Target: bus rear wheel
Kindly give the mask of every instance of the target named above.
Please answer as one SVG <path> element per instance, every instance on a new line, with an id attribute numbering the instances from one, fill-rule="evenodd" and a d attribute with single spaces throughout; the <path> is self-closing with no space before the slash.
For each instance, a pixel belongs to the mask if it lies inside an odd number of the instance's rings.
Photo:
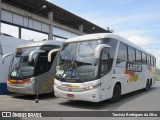
<path id="1" fill-rule="evenodd" d="M 110 98 L 110 102 L 115 103 L 119 101 L 120 100 L 121 92 L 121 88 L 117 85 L 116 84 L 113 91 L 113 95 L 111 99 Z"/>
<path id="2" fill-rule="evenodd" d="M 150 87 L 150 83 L 148 79 L 146 85 L 146 86 L 144 90 L 147 91 L 149 90 L 151 86 Z"/>

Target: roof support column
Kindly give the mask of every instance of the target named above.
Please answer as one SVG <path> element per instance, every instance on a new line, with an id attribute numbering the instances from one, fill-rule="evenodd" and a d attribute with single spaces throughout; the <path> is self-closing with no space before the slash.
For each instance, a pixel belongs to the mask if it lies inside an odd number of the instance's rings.
<path id="1" fill-rule="evenodd" d="M 0 35 L 1 33 L 1 0 L 0 1 Z"/>
<path id="2" fill-rule="evenodd" d="M 49 40 L 53 40 L 53 25 L 51 23 L 49 26 L 49 31 L 48 38 Z M 52 11 L 48 13 L 48 19 L 53 22 L 53 12 Z"/>
<path id="3" fill-rule="evenodd" d="M 20 26 L 19 28 L 19 37 L 21 40 L 22 36 L 22 30 Z"/>
<path id="4" fill-rule="evenodd" d="M 83 32 L 83 25 L 81 25 L 83 24 L 79 25 L 79 30 L 82 34 Z"/>

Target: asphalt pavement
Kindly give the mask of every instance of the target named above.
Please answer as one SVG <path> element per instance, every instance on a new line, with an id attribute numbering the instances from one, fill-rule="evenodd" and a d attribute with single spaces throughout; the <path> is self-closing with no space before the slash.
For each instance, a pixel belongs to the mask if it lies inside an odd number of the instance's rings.
<path id="1" fill-rule="evenodd" d="M 27 96 L 14 94 L 8 95 L 0 95 L 0 111 L 114 111 L 160 111 L 160 104 L 159 106 L 160 98 L 160 81 L 157 81 L 155 85 L 150 90 L 146 92 L 142 90 L 141 90 L 127 94 L 122 96 L 120 101 L 117 103 L 111 103 L 107 100 L 99 103 L 95 103 L 82 101 L 70 101 L 66 99 L 61 98 L 57 98 L 50 94 L 46 95 L 40 95 L 39 98 L 39 103 L 35 103 L 34 99 L 35 101 L 36 96 Z M 83 117 L 78 118 L 74 117 L 63 117 L 53 118 L 55 119 L 62 120 L 66 120 L 83 119 Z M 107 120 L 113 120 L 111 119 L 120 120 L 129 120 L 125 117 L 113 117 L 108 117 Z M 148 120 L 152 119 L 155 120 L 160 120 L 160 116 L 159 118 L 155 117 L 154 118 L 148 117 L 140 117 L 142 118 L 136 117 L 137 118 L 135 119 Z M 89 117 L 88 116 L 87 120 L 99 119 L 99 118 L 93 117 L 95 118 Z M 100 119 L 104 120 L 106 120 L 106 117 L 100 117 Z M 45 119 L 53 119 L 48 117 L 49 118 L 42 118 Z M 135 118 L 131 117 L 130 119 L 132 120 L 133 119 L 134 120 Z M 38 118 L 32 118 L 33 120 Z M 28 119 L 26 118 L 20 118 L 23 119 Z"/>

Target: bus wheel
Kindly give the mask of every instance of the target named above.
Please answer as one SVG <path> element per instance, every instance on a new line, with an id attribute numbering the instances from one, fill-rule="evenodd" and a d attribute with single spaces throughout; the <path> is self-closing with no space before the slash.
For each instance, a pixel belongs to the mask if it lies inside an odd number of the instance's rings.
<path id="1" fill-rule="evenodd" d="M 121 94 L 121 90 L 119 86 L 117 85 L 116 84 L 113 91 L 113 95 L 111 99 L 110 98 L 110 102 L 114 103 L 119 101 Z"/>
<path id="2" fill-rule="evenodd" d="M 150 80 L 149 85 L 149 89 L 151 89 L 152 84 L 152 80 Z"/>
<path id="3" fill-rule="evenodd" d="M 52 92 L 51 93 L 50 92 L 51 96 L 55 97 L 54 92 L 54 88 L 52 88 Z"/>
<path id="4" fill-rule="evenodd" d="M 145 86 L 145 91 L 148 91 L 150 88 L 150 84 L 149 80 L 147 80 L 146 87 Z"/>

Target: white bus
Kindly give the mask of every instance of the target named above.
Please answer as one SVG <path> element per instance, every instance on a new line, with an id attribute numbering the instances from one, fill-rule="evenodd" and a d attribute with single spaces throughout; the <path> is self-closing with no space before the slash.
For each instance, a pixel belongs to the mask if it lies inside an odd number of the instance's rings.
<path id="1" fill-rule="evenodd" d="M 62 45 L 56 69 L 57 70 L 55 80 L 54 86 L 55 96 L 60 97 L 66 98 L 72 100 L 80 100 L 87 101 L 98 102 L 109 99 L 113 102 L 117 102 L 120 98 L 121 95 L 135 91 L 141 89 L 149 90 L 151 86 L 155 84 L 154 74 L 155 72 L 156 61 L 155 57 L 151 54 L 145 51 L 136 45 L 124 39 L 119 36 L 112 33 L 99 33 L 97 34 L 85 35 L 69 39 Z"/>

